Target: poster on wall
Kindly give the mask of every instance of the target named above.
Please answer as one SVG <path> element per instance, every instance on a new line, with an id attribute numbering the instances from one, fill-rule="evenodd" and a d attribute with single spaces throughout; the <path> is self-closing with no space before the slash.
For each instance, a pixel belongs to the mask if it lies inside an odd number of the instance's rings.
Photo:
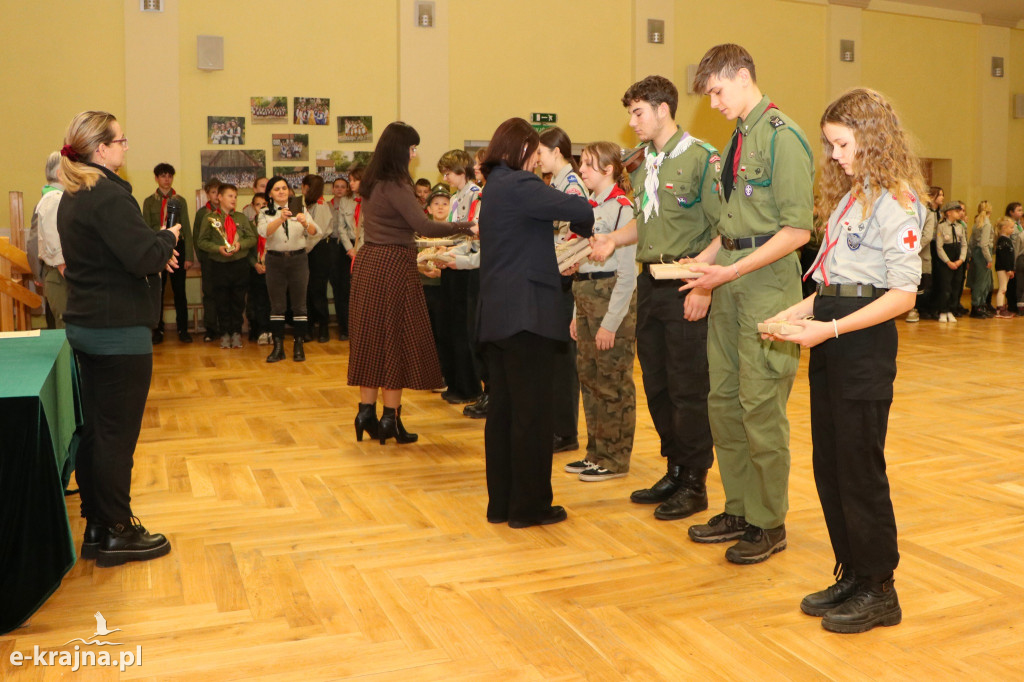
<path id="1" fill-rule="evenodd" d="M 338 125 L 338 141 L 342 143 L 367 142 L 372 141 L 373 137 L 372 132 L 372 116 L 347 116 L 345 117 L 338 117 L 337 121 Z"/>
<path id="2" fill-rule="evenodd" d="M 280 97 L 250 97 L 250 111 L 253 124 L 275 124 L 288 122 L 287 109 L 287 97 L 282 96 Z"/>
<path id="3" fill-rule="evenodd" d="M 214 145 L 241 145 L 245 143 L 245 117 L 229 116 L 208 116 L 208 126 L 207 135 L 208 143 Z"/>
<path id="4" fill-rule="evenodd" d="M 324 180 L 327 187 L 340 177 L 346 177 L 350 168 L 357 165 L 364 167 L 368 164 L 372 153 L 368 151 L 346 152 L 331 150 L 318 150 L 316 154 L 316 171 Z"/>
<path id="5" fill-rule="evenodd" d="M 297 192 L 300 192 L 302 179 L 309 174 L 309 166 L 273 166 L 273 175 L 283 177 L 291 188 Z"/>
<path id="6" fill-rule="evenodd" d="M 293 123 L 301 125 L 328 125 L 330 116 L 329 113 L 329 98 L 305 98 L 295 97 L 293 109 Z"/>
<path id="7" fill-rule="evenodd" d="M 309 134 L 272 134 L 272 159 L 275 161 L 309 161 Z"/>
<path id="8" fill-rule="evenodd" d="M 266 155 L 264 150 L 249 150 L 234 149 L 230 150 L 201 150 L 201 175 L 204 185 L 210 178 L 216 178 L 223 183 L 228 183 L 236 185 L 240 194 L 252 194 L 254 181 L 259 177 L 266 175 Z"/>

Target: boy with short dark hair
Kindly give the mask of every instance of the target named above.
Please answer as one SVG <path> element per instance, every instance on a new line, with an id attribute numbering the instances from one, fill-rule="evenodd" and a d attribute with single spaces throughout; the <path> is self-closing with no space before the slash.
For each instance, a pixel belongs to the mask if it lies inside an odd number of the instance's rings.
<path id="1" fill-rule="evenodd" d="M 167 163 L 158 163 L 154 169 L 154 175 L 157 185 L 156 191 L 144 200 L 142 210 L 145 221 L 155 232 L 163 229 L 168 207 L 176 207 L 178 217 L 177 221 L 181 226 L 178 242 L 175 248 L 180 266 L 171 273 L 163 270 L 161 278 L 162 282 L 161 301 L 162 306 L 168 279 L 171 283 L 175 308 L 177 333 L 181 343 L 191 343 L 192 339 L 188 329 L 188 306 L 186 292 L 187 271 L 194 261 L 193 250 L 193 237 L 187 207 L 187 202 L 176 193 L 172 186 L 175 173 L 174 167 Z M 159 321 L 152 334 L 154 345 L 163 342 L 165 324 L 162 307 Z"/>
<path id="2" fill-rule="evenodd" d="M 216 325 L 217 315 L 214 297 L 212 291 L 212 286 L 205 272 L 208 260 L 207 253 L 196 247 L 196 256 L 200 266 L 202 300 L 204 312 L 204 325 L 205 329 L 204 342 L 213 341 L 217 336 Z M 195 221 L 197 228 L 201 227 L 207 215 L 218 210 L 220 181 L 215 177 L 206 181 L 203 186 L 204 193 L 207 197 L 207 201 L 204 206 L 197 210 Z"/>
<path id="3" fill-rule="evenodd" d="M 417 199 L 423 206 L 425 213 L 428 199 L 431 194 L 432 189 L 430 181 L 425 178 L 419 178 L 415 184 L 415 192 Z"/>
<path id="4" fill-rule="evenodd" d="M 229 183 L 219 186 L 220 207 L 216 212 L 208 213 L 202 224 L 196 241 L 198 248 L 208 254 L 206 275 L 210 282 L 213 295 L 216 299 L 218 315 L 217 325 L 222 335 L 221 349 L 242 348 L 241 331 L 246 292 L 249 282 L 249 250 L 257 245 L 257 232 L 242 212 L 236 211 L 237 187 Z"/>

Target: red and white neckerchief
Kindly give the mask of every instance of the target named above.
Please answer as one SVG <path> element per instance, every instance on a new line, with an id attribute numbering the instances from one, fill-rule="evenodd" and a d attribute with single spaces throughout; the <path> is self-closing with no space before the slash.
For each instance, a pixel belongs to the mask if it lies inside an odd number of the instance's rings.
<path id="1" fill-rule="evenodd" d="M 825 269 L 825 264 L 828 254 L 838 243 L 843 231 L 840 224 L 848 211 L 856 201 L 856 197 L 852 192 L 850 197 L 843 210 L 834 224 L 837 233 L 834 240 L 830 240 L 830 234 L 833 224 L 827 224 L 824 236 L 825 249 L 821 250 L 817 259 L 807 273 L 803 276 L 802 280 L 805 281 L 817 270 L 821 271 L 824 285 L 828 286 L 829 284 L 827 273 Z"/>
<path id="2" fill-rule="evenodd" d="M 171 188 L 169 195 L 164 195 L 158 191 L 157 193 L 161 196 L 160 223 L 161 227 L 164 225 L 165 217 L 165 212 L 167 203 L 170 197 L 176 196 L 176 192 Z"/>

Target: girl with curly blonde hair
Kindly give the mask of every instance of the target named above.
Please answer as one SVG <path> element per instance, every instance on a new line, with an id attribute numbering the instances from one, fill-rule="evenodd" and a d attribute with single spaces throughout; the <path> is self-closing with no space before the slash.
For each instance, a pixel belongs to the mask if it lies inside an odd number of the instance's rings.
<path id="1" fill-rule="evenodd" d="M 809 615 L 821 616 L 824 629 L 844 633 L 864 632 L 876 626 L 898 625 L 902 613 L 892 580 L 899 558 L 894 517 L 885 465 L 884 444 L 896 370 L 897 336 L 894 318 L 913 308 L 921 275 L 921 237 L 927 209 L 923 204 L 927 197 L 919 163 L 894 110 L 881 94 L 864 88 L 846 92 L 826 108 L 821 120 L 823 152 L 820 189 L 822 216 L 829 216 L 818 255 L 806 276 L 817 282 L 816 292 L 768 321 L 788 323 L 793 333 L 770 335 L 811 348 L 809 367 L 814 475 L 836 561 L 834 585 L 805 597 L 800 608 Z"/>

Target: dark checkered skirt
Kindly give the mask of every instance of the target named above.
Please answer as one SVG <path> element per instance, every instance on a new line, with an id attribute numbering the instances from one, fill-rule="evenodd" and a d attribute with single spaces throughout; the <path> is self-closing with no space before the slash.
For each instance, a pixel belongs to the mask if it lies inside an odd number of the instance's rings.
<path id="1" fill-rule="evenodd" d="M 348 369 L 348 384 L 355 386 L 424 390 L 442 387 L 443 381 L 420 278 L 416 266 L 416 249 L 404 246 L 365 243 L 356 255 L 352 277 L 349 318 L 350 353 Z"/>

